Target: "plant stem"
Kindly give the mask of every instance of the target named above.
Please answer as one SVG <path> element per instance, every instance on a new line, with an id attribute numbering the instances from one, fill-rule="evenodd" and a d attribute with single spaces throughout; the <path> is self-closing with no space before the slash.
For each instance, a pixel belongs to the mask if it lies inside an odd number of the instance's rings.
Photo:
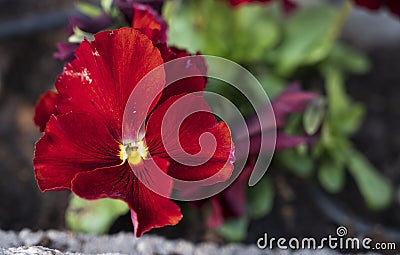
<path id="1" fill-rule="evenodd" d="M 344 0 L 342 5 L 341 8 L 340 8 L 330 32 L 330 36 L 333 38 L 337 38 L 342 30 L 343 27 L 347 20 L 347 19 L 351 12 L 353 8 L 353 5 L 351 1 L 349 0 Z"/>

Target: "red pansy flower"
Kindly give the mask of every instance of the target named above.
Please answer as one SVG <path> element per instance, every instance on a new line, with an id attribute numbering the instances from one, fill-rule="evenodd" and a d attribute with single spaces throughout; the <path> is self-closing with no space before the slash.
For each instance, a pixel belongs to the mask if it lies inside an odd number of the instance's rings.
<path id="1" fill-rule="evenodd" d="M 396 0 L 354 0 L 355 4 L 362 7 L 372 10 L 377 10 L 381 8 L 387 8 L 394 14 L 398 16 L 400 16 L 400 1 Z"/>
<path id="2" fill-rule="evenodd" d="M 54 104 L 39 104 L 36 113 L 37 124 L 42 124 L 46 122 L 43 136 L 36 144 L 34 163 L 35 176 L 41 191 L 70 190 L 82 198 L 95 199 L 108 197 L 123 200 L 129 205 L 136 236 L 140 236 L 145 232 L 153 228 L 177 224 L 182 217 L 179 207 L 169 199 L 157 194 L 145 186 L 134 173 L 145 174 L 157 168 L 171 176 L 185 181 L 200 180 L 211 176 L 221 171 L 225 177 L 229 177 L 233 169 L 231 162 L 221 170 L 222 166 L 231 159 L 233 148 L 230 132 L 225 123 L 217 121 L 211 112 L 196 112 L 185 119 L 180 126 L 171 119 L 163 120 L 166 112 L 178 99 L 193 91 L 198 91 L 201 87 L 192 88 L 190 84 L 198 84 L 205 79 L 187 80 L 185 84 L 179 83 L 171 85 L 172 89 L 167 90 L 168 97 L 160 95 L 152 102 L 151 94 L 164 88 L 167 78 L 163 72 L 158 73 L 157 79 L 148 87 L 136 87 L 137 83 L 149 72 L 164 62 L 160 52 L 146 35 L 135 29 L 124 28 L 113 31 L 106 31 L 96 34 L 92 42 L 84 40 L 76 51 L 76 59 L 66 65 L 63 72 L 57 79 L 55 83 L 58 93 L 45 94 L 45 98 L 55 100 Z M 165 150 L 160 130 L 162 121 L 166 122 L 166 127 L 171 133 L 178 128 L 180 144 L 186 153 L 194 154 L 199 151 L 199 138 L 205 132 L 213 134 L 216 140 L 217 147 L 210 160 L 200 166 L 186 166 L 174 161 Z M 141 97 L 134 100 L 134 104 L 138 105 L 135 122 L 129 132 L 129 140 L 122 140 L 123 114 L 129 97 L 133 89 L 139 89 Z M 185 111 L 199 105 L 208 106 L 202 96 L 189 95 L 190 103 L 180 110 Z M 140 111 L 142 103 L 153 102 L 148 112 Z M 167 190 L 171 190 L 171 183 L 158 183 Z M 166 144 L 171 143 L 169 136 L 163 138 Z M 143 121 L 145 128 L 140 128 Z"/>

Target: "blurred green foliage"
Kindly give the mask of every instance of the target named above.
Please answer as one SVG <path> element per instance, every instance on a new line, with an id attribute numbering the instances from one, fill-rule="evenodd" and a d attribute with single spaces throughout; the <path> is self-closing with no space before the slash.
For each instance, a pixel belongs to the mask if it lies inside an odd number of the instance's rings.
<path id="1" fill-rule="evenodd" d="M 74 231 L 90 233 L 97 234 L 102 234 L 107 233 L 110 227 L 116 219 L 120 216 L 129 212 L 129 208 L 123 201 L 114 199 L 85 200 L 78 197 L 74 195 L 71 195 L 71 199 L 68 207 L 66 213 L 66 221 L 68 228 Z"/>
<path id="2" fill-rule="evenodd" d="M 247 200 L 248 212 L 250 217 L 255 219 L 260 218 L 264 216 L 269 212 L 270 212 L 273 207 L 274 193 L 275 192 L 273 184 L 273 180 L 267 176 L 260 180 L 257 184 L 250 189 L 247 190 Z"/>

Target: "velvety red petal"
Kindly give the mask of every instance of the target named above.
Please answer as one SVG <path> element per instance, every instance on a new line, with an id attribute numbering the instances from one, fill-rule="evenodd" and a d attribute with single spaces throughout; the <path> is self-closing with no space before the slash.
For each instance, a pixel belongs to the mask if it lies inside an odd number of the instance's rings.
<path id="1" fill-rule="evenodd" d="M 233 153 L 233 146 L 230 134 L 229 129 L 223 121 L 203 131 L 213 134 L 217 141 L 217 147 L 212 157 L 207 162 L 197 166 L 192 166 L 180 163 L 173 160 L 170 164 L 169 173 L 172 177 L 182 180 L 189 181 L 193 181 L 205 179 L 210 177 L 217 173 L 218 173 L 218 181 L 225 181 L 230 178 L 233 170 L 233 163 L 235 160 Z M 190 154 L 196 150 L 187 149 L 196 143 L 196 146 L 201 135 L 183 131 L 179 134 L 183 149 Z M 187 125 L 188 127 L 193 128 L 200 123 L 193 122 Z M 196 163 L 196 159 L 188 162 L 192 163 Z M 197 116 L 200 122 L 203 117 Z M 189 123 L 189 119 L 187 123 Z"/>
<path id="2" fill-rule="evenodd" d="M 182 219 L 182 215 L 179 207 L 172 201 L 155 193 L 150 190 L 140 182 L 135 182 L 133 192 L 133 196 L 138 199 L 132 200 L 131 211 L 131 217 L 135 230 L 135 235 L 139 237 L 144 233 L 154 228 L 162 227 L 168 225 L 175 225 Z"/>
<path id="3" fill-rule="evenodd" d="M 115 140 L 103 121 L 88 115 L 82 114 L 70 114 L 52 116 L 47 124 L 44 135 L 36 144 L 35 155 L 33 162 L 34 166 L 35 174 L 39 187 L 42 191 L 68 189 L 71 187 L 71 181 L 77 173 L 84 171 L 89 171 L 98 168 L 108 166 L 117 165 L 121 163 L 119 156 L 119 143 Z"/>
<path id="4" fill-rule="evenodd" d="M 45 129 L 46 125 L 49 120 L 51 115 L 57 113 L 56 104 L 58 101 L 59 97 L 58 93 L 57 93 L 53 91 L 47 91 L 40 97 L 36 106 L 34 116 L 34 122 L 39 128 L 42 133 Z"/>
<path id="5" fill-rule="evenodd" d="M 154 43 L 161 42 L 166 42 L 166 38 L 167 24 L 157 12 L 148 5 L 141 4 L 133 4 L 133 14 L 132 27 L 139 30 L 143 33 L 147 35 Z"/>
<path id="6" fill-rule="evenodd" d="M 175 178 L 187 181 L 201 180 L 212 176 L 218 172 L 219 181 L 223 181 L 229 178 L 233 169 L 234 156 L 233 155 L 233 146 L 229 129 L 225 123 L 221 122 L 218 123 L 210 110 L 203 97 L 187 94 L 184 100 L 177 103 L 181 96 L 176 96 L 169 99 L 155 110 L 149 118 L 146 128 L 146 142 L 149 148 L 151 155 L 156 155 L 163 158 L 170 159 L 170 154 L 173 154 L 174 158 L 185 162 L 185 165 L 171 159 L 168 174 Z M 205 142 L 202 149 L 199 142 L 200 136 L 205 133 L 210 133 L 214 138 L 214 143 Z M 161 125 L 163 122 L 165 134 L 161 132 Z M 193 112 L 194 113 L 185 118 L 183 117 Z M 190 164 L 200 164 L 197 166 L 191 166 Z M 168 108 L 170 112 L 166 115 Z M 189 158 L 188 156 L 198 154 Z M 174 108 L 169 108 L 174 104 Z M 165 145 L 163 143 L 162 139 L 164 139 Z"/>
<path id="7" fill-rule="evenodd" d="M 159 49 L 164 62 L 169 62 L 169 61 L 184 57 L 192 56 L 191 54 L 184 49 L 179 48 L 175 47 L 170 47 L 165 43 L 160 43 L 155 46 Z M 190 59 L 193 60 L 191 64 L 194 64 L 200 72 L 203 75 L 207 74 L 207 66 L 206 62 L 204 58 L 196 57 L 198 58 L 194 58 Z M 195 56 L 201 56 L 201 52 L 197 52 Z"/>
<path id="8" fill-rule="evenodd" d="M 129 97 L 138 82 L 149 72 L 163 63 L 160 53 L 146 36 L 134 29 L 129 28 L 118 29 L 118 30 L 101 32 L 95 35 L 94 42 L 83 41 L 75 53 L 76 59 L 67 65 L 56 81 L 56 86 L 62 98 L 57 106 L 61 114 L 70 111 L 77 112 L 84 112 L 88 114 L 101 116 L 115 136 L 121 137 L 123 113 Z M 154 101 L 153 107 L 157 101 L 156 95 L 163 88 L 165 80 L 163 70 L 159 71 L 150 86 L 141 86 L 138 94 L 142 95 L 138 100 L 135 110 L 135 119 L 144 120 L 147 114 L 147 105 Z M 137 121 L 136 126 L 131 129 L 132 133 L 138 133 L 141 123 Z"/>
<path id="9" fill-rule="evenodd" d="M 137 180 L 134 175 L 128 164 L 125 164 L 95 169 L 91 171 L 81 172 L 76 175 L 72 181 L 72 185 L 71 190 L 79 196 L 86 199 L 113 198 L 127 201 L 132 198 L 132 191 L 134 184 Z"/>
<path id="10" fill-rule="evenodd" d="M 191 55 L 186 50 L 175 47 L 170 47 L 165 43 L 160 43 L 155 46 L 160 50 L 160 52 L 162 57 L 164 61 L 165 62 L 166 62 L 182 57 L 186 57 Z"/>
<path id="11" fill-rule="evenodd" d="M 178 223 L 182 217 L 179 207 L 175 203 L 168 199 L 155 193 L 149 189 L 137 178 L 129 165 L 125 163 L 121 165 L 96 169 L 92 171 L 78 173 L 72 181 L 72 191 L 82 198 L 89 199 L 95 199 L 108 197 L 122 200 L 126 202 L 131 210 L 131 216 L 135 231 L 135 235 L 139 236 L 153 228 L 162 227 L 166 225 L 174 225 Z M 142 164 L 138 165 L 136 171 L 144 174 L 152 167 L 154 162 L 150 160 L 146 160 Z M 165 171 L 168 166 L 168 162 L 157 157 L 153 159 L 161 170 Z M 159 185 L 170 186 L 167 188 L 171 189 L 171 183 L 167 184 L 160 183 Z"/>
<path id="12" fill-rule="evenodd" d="M 157 44 L 163 58 L 166 63 L 165 67 L 166 73 L 166 86 L 162 92 L 162 94 L 158 104 L 161 104 L 171 97 L 177 95 L 184 93 L 190 93 L 203 91 L 207 82 L 206 74 L 207 76 L 207 67 L 204 59 L 198 56 L 191 56 L 188 52 L 174 47 L 170 48 L 165 44 Z M 185 76 L 189 78 L 180 79 Z M 178 59 L 185 57 L 185 59 L 180 60 Z"/>
<path id="13" fill-rule="evenodd" d="M 178 206 L 171 200 L 163 196 L 158 195 L 151 190 L 140 181 L 136 181 L 133 190 L 133 198 L 131 206 L 131 216 L 133 224 L 135 228 L 135 235 L 140 237 L 143 233 L 155 228 L 162 227 L 168 225 L 175 225 L 182 219 L 182 215 Z M 153 157 L 152 160 L 145 160 L 144 162 L 142 174 L 150 173 L 154 167 L 156 162 L 157 167 L 166 173 L 169 163 L 167 161 L 158 157 Z M 168 180 L 169 181 L 155 183 L 155 185 L 162 186 L 163 194 L 167 188 L 171 193 L 172 181 Z M 147 178 L 151 178 L 151 176 L 147 174 Z M 157 179 L 152 181 L 158 181 Z"/>

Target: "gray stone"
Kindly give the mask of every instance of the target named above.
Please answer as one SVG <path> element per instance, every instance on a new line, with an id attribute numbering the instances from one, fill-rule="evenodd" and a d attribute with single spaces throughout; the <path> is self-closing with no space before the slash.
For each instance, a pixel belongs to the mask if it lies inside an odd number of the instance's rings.
<path id="1" fill-rule="evenodd" d="M 32 246 L 39 245 L 44 238 L 44 233 L 41 231 L 37 232 L 33 232 L 28 229 L 24 229 L 18 234 L 19 238 L 22 242 L 24 246 Z"/>
<path id="2" fill-rule="evenodd" d="M 217 254 L 224 255 L 242 255 L 240 254 L 252 255 L 267 254 L 266 252 L 261 250 L 255 246 L 249 246 L 233 244 L 231 244 L 229 245 L 223 246 L 219 248 L 219 253 Z"/>
<path id="3" fill-rule="evenodd" d="M 215 244 L 205 243 L 203 244 L 199 244 L 196 249 L 194 254 L 196 255 L 209 254 L 217 254 L 218 252 L 218 248 Z"/>
<path id="4" fill-rule="evenodd" d="M 0 230 L 0 247 L 4 248 L 20 246 L 22 245 L 22 243 L 14 232 L 10 231 L 4 231 Z"/>
<path id="5" fill-rule="evenodd" d="M 82 250 L 82 246 L 80 240 L 74 234 L 70 233 L 51 230 L 46 232 L 46 236 L 50 241 L 52 249 L 53 248 L 55 248 L 61 250 L 66 250 L 72 252 L 77 252 Z"/>
<path id="6" fill-rule="evenodd" d="M 244 254 L 249 255 L 308 255 L 312 254 L 323 255 L 339 255 L 336 251 L 327 249 L 319 250 L 300 250 L 296 251 L 286 250 L 262 250 L 253 245 L 234 244 L 222 245 L 211 243 L 194 244 L 184 240 L 168 240 L 161 237 L 149 235 L 139 238 L 134 237 L 133 233 L 121 233 L 114 235 L 97 236 L 84 234 L 76 234 L 51 230 L 49 231 L 32 232 L 29 230 L 25 229 L 19 233 L 0 231 L 0 255 L 12 254 L 21 255 L 34 255 L 38 254 L 51 255 L 60 255 L 97 254 L 112 255 L 125 254 L 146 255 L 150 254 L 165 255 L 179 254 L 180 255 L 240 255 Z M 36 245 L 45 243 L 44 239 L 47 243 L 48 248 Z M 33 244 L 29 247 L 27 244 Z"/>
<path id="7" fill-rule="evenodd" d="M 34 246 L 30 247 L 25 247 L 11 248 L 3 250 L 3 254 L 6 255 L 6 254 L 21 255 L 62 255 L 64 254 L 59 251 L 54 249 L 50 249 L 45 247 L 37 246 Z"/>
<path id="8" fill-rule="evenodd" d="M 132 233 L 119 233 L 119 234 L 107 236 L 80 235 L 78 237 L 82 243 L 82 247 L 81 251 L 84 253 L 90 253 L 90 254 L 106 252 L 109 253 L 118 253 L 129 254 L 135 251 L 139 254 L 138 252 L 137 245 L 139 239 L 134 237 Z"/>
<path id="9" fill-rule="evenodd" d="M 194 249 L 195 251 L 193 244 L 192 244 L 189 242 L 182 240 L 178 242 L 177 242 L 175 246 L 175 253 L 180 254 L 194 254 Z"/>

